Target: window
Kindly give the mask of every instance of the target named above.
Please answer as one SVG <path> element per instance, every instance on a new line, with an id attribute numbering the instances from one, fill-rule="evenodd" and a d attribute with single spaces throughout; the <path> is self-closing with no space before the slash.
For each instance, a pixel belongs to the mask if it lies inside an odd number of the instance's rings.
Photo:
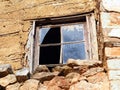
<path id="1" fill-rule="evenodd" d="M 96 32 L 95 25 L 95 20 L 93 16 L 94 15 L 84 15 L 82 16 L 74 16 L 55 18 L 51 18 L 43 19 L 36 21 L 35 22 L 35 34 L 34 51 L 33 68 L 40 64 L 65 64 L 69 58 L 77 59 L 81 60 L 90 59 L 98 59 L 97 42 Z"/>

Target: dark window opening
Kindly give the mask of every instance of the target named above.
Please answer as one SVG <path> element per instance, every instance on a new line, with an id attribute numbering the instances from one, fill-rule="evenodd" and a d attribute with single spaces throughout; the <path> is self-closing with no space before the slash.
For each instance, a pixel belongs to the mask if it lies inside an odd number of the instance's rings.
<path id="1" fill-rule="evenodd" d="M 41 41 L 40 52 L 40 56 L 39 54 L 40 57 L 39 64 L 59 64 L 60 56 L 60 48 L 61 46 L 60 45 L 54 46 L 42 46 L 42 44 L 49 44 L 53 43 L 51 44 L 60 43 L 61 42 L 60 33 L 60 27 L 55 27 L 57 28 L 49 28 L 51 29 L 48 28 L 44 29 L 46 28 L 41 29 L 41 36 L 40 43 Z"/>

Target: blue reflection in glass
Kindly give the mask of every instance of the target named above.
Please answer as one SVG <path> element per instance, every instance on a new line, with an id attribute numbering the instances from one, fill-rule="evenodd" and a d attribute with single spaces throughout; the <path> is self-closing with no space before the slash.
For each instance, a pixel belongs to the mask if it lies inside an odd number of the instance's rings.
<path id="1" fill-rule="evenodd" d="M 86 57 L 85 51 L 85 47 L 84 43 L 79 43 L 81 44 L 69 44 L 63 45 L 63 63 L 66 63 L 69 58 L 78 59 L 85 59 Z"/>
<path id="2" fill-rule="evenodd" d="M 43 42 L 44 38 L 50 29 L 51 28 L 41 28 L 40 31 L 40 44 Z"/>
<path id="3" fill-rule="evenodd" d="M 61 27 L 62 31 L 63 42 L 77 41 L 83 40 L 84 38 L 84 34 L 83 30 L 84 32 L 84 28 L 83 24 L 78 24 L 80 25 L 75 25 L 63 26 Z"/>

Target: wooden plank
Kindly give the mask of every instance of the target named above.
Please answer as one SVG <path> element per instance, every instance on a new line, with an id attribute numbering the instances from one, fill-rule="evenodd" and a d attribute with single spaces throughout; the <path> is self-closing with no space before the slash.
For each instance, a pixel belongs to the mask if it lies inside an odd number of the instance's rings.
<path id="1" fill-rule="evenodd" d="M 28 55 L 29 65 L 30 69 L 30 73 L 34 72 L 33 71 L 33 67 L 34 65 L 33 64 L 34 60 L 33 56 L 34 58 L 34 40 L 35 28 L 35 21 L 33 21 L 32 29 L 30 33 L 31 37 L 30 35 L 30 42 L 29 40 L 30 44 L 30 53 Z"/>
<path id="2" fill-rule="evenodd" d="M 40 28 L 38 27 L 36 27 L 35 33 L 36 31 L 35 36 L 34 49 L 34 58 L 33 65 L 33 69 L 34 71 L 39 64 L 39 55 L 40 51 L 39 42 L 39 34 Z"/>
<path id="3" fill-rule="evenodd" d="M 84 34 L 85 46 L 86 59 L 90 59 L 89 44 L 89 40 L 88 35 L 89 37 L 88 33 L 89 34 L 88 32 L 86 23 L 84 23 Z"/>
<path id="4" fill-rule="evenodd" d="M 48 67 L 52 67 L 59 66 L 64 66 L 68 64 L 44 64 Z"/>
<path id="5" fill-rule="evenodd" d="M 51 46 L 55 46 L 68 44 L 74 44 L 86 42 L 83 40 L 80 41 L 76 41 L 68 42 L 61 43 L 57 43 L 45 44 L 40 44 L 40 43 L 38 44 L 42 47 Z"/>
<path id="6" fill-rule="evenodd" d="M 87 16 L 87 19 L 89 26 L 90 33 L 89 31 L 90 35 L 89 39 L 90 38 L 91 45 L 90 43 L 91 53 L 91 57 L 92 55 L 91 59 L 99 60 L 98 59 L 98 48 L 97 37 L 96 26 L 94 14 L 93 14 L 89 16 Z"/>
<path id="7" fill-rule="evenodd" d="M 60 61 L 59 61 L 61 65 L 63 62 L 63 45 L 61 45 L 60 54 Z M 60 26 L 60 31 L 61 35 L 60 33 L 61 39 L 61 44 L 63 41 L 63 37 L 62 36 L 63 34 Z"/>
<path id="8" fill-rule="evenodd" d="M 91 33 L 90 27 L 91 27 L 89 23 L 90 23 L 89 20 L 89 16 L 86 16 L 86 20 L 87 26 L 86 24 L 88 36 L 88 46 L 87 44 L 88 47 L 89 59 L 92 59 L 92 51 L 91 46 L 92 48 L 91 43 L 91 38 L 90 31 Z"/>

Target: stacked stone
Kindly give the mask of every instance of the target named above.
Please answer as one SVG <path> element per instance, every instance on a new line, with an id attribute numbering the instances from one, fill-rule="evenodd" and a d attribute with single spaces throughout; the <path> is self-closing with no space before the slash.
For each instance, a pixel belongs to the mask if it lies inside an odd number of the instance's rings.
<path id="1" fill-rule="evenodd" d="M 13 73 L 11 66 L 12 65 L 6 64 L 1 64 L 0 67 L 0 90 L 19 90 L 19 88 L 25 80 L 29 79 L 28 74 L 29 76 L 29 72 L 27 68 L 24 68 L 20 70 L 16 71 L 16 73 L 17 74 Z"/>
<path id="2" fill-rule="evenodd" d="M 101 0 L 101 11 L 100 9 L 102 28 L 104 37 L 105 49 L 105 59 L 107 63 L 108 74 L 109 76 L 111 90 L 120 90 L 120 7 L 119 9 L 120 5 L 120 1 L 118 0 Z"/>
<path id="3" fill-rule="evenodd" d="M 107 75 L 102 67 L 102 63 L 99 61 L 81 60 L 77 60 L 69 59 L 66 65 L 58 65 L 51 68 L 46 67 L 48 66 L 43 65 L 39 65 L 36 69 L 34 73 L 30 76 L 29 72 L 27 68 L 22 68 L 24 69 L 19 70 L 14 73 L 13 72 L 10 65 L 9 64 L 1 65 L 0 66 L 0 90 L 109 90 L 109 81 L 107 77 Z"/>

